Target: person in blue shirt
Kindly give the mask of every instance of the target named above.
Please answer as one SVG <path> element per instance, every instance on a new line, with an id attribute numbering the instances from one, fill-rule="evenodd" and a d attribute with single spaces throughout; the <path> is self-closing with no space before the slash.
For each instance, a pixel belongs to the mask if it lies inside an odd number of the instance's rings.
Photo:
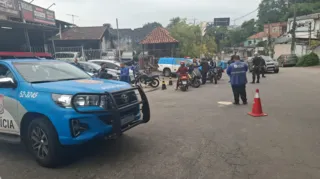
<path id="1" fill-rule="evenodd" d="M 125 65 L 126 64 L 122 63 L 120 65 L 120 81 L 126 82 L 130 84 L 131 82 L 129 74 L 129 68 L 125 67 Z"/>
<path id="2" fill-rule="evenodd" d="M 247 82 L 247 78 L 246 74 L 248 70 L 248 67 L 246 63 L 240 61 L 240 57 L 238 55 L 234 55 L 233 60 L 234 58 L 234 63 L 230 64 L 227 69 L 227 73 L 230 77 L 230 81 L 234 96 L 234 103 L 235 105 L 239 105 L 239 98 L 240 96 L 243 103 L 243 104 L 247 104 L 246 87 Z"/>

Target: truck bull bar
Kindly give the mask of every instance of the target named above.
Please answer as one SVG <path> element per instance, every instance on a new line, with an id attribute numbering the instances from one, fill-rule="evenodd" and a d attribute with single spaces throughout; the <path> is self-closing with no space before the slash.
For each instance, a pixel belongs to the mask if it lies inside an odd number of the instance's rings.
<path id="1" fill-rule="evenodd" d="M 119 135 L 123 132 L 128 130 L 142 123 L 146 123 L 150 121 L 150 109 L 148 100 L 146 95 L 142 88 L 139 86 L 131 88 L 112 92 L 98 93 L 78 93 L 74 95 L 73 96 L 71 100 L 71 105 L 74 110 L 79 113 L 85 114 L 94 113 L 104 113 L 109 112 L 113 120 L 112 121 L 113 134 L 115 135 Z M 110 101 L 111 101 L 110 105 L 110 109 L 95 110 L 83 111 L 79 110 L 76 105 L 75 102 L 76 97 L 82 95 L 92 95 L 107 96 Z M 127 125 L 123 127 L 121 124 L 120 115 L 121 111 L 132 108 L 133 107 L 137 105 L 142 105 L 141 112 L 142 110 L 142 120 L 135 120 Z M 138 90 L 141 100 L 137 98 L 138 100 L 134 102 L 124 106 L 118 106 L 114 97 L 114 95 L 121 94 L 127 92 L 134 91 Z"/>

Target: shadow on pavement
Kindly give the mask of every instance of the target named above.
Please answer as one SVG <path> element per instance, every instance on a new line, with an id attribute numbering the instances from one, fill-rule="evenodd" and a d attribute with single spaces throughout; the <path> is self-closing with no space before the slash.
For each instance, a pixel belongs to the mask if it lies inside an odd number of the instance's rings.
<path id="1" fill-rule="evenodd" d="M 124 161 L 128 160 L 138 154 L 143 152 L 143 148 L 138 145 L 140 143 L 139 139 L 125 135 L 123 135 L 117 139 L 113 140 L 96 139 L 85 144 L 69 147 L 65 147 L 64 151 L 61 165 L 55 169 L 59 169 L 79 167 L 79 165 L 84 165 L 88 166 L 92 164 L 105 165 L 112 164 L 116 163 L 120 161 Z M 19 163 L 26 166 L 30 166 L 30 162 L 36 163 L 32 156 L 27 152 L 26 148 L 22 145 L 17 144 L 13 144 L 1 142 L 0 145 L 0 151 L 1 155 L 6 156 L 4 160 L 0 160 L 0 164 L 5 164 L 7 160 L 15 161 L 19 161 Z"/>

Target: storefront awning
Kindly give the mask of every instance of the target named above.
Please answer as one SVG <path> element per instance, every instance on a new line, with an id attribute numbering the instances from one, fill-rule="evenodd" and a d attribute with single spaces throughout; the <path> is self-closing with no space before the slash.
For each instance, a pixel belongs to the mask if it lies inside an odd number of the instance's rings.
<path id="1" fill-rule="evenodd" d="M 14 21 L 0 20 L 0 27 L 3 28 L 10 28 L 29 29 L 34 29 L 46 31 L 57 31 L 58 33 L 59 29 L 55 26 L 51 26 L 43 25 L 34 24 L 19 22 Z"/>

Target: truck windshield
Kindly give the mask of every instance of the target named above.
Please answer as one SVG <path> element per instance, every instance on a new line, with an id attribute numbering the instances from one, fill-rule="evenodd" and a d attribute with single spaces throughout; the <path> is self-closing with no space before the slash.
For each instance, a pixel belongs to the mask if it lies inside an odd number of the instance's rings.
<path id="1" fill-rule="evenodd" d="M 31 83 L 42 83 L 47 82 L 64 81 L 69 80 L 86 79 L 90 79 L 91 77 L 86 73 L 80 69 L 70 64 L 64 62 L 60 62 L 54 61 L 55 62 L 44 61 L 41 61 L 37 62 L 17 62 L 13 63 L 15 67 L 17 70 L 25 80 Z"/>

